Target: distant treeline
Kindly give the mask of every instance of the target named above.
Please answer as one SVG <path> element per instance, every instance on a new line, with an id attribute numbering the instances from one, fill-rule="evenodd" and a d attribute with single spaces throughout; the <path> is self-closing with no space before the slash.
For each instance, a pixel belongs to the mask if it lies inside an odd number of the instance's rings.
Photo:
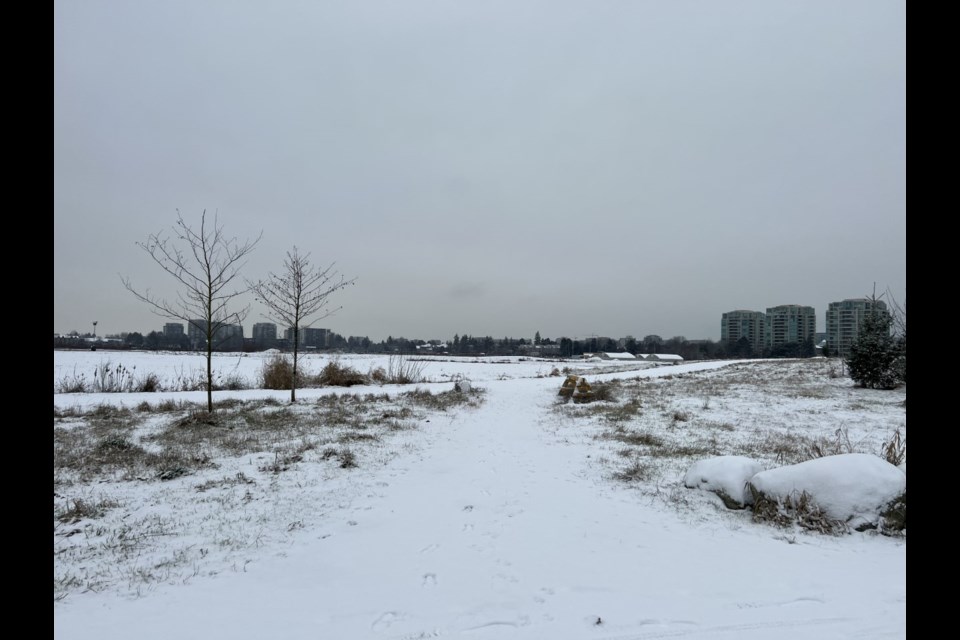
<path id="1" fill-rule="evenodd" d="M 303 351 L 382 354 L 436 354 L 478 356 L 534 356 L 567 358 L 578 357 L 586 353 L 611 352 L 628 352 L 635 355 L 658 353 L 676 354 L 687 360 L 766 357 L 801 358 L 817 355 L 813 342 L 782 344 L 758 353 L 745 338 L 730 344 L 708 340 L 688 340 L 681 335 L 666 339 L 653 335 L 640 339 L 629 338 L 618 340 L 601 337 L 581 339 L 560 338 L 556 340 L 541 338 L 538 332 L 533 340 L 504 337 L 499 339 L 488 336 L 455 335 L 452 341 L 411 339 L 391 337 L 376 343 L 365 337 L 345 336 L 330 332 L 324 346 L 300 346 Z M 54 337 L 54 349 L 202 351 L 205 345 L 196 344 L 185 335 L 169 336 L 157 330 L 144 335 L 136 332 L 116 336 L 96 337 L 90 334 L 75 334 Z M 244 337 L 241 342 L 230 340 L 215 346 L 215 350 L 255 352 L 270 349 L 291 350 L 290 340 L 281 339 L 258 341 Z"/>

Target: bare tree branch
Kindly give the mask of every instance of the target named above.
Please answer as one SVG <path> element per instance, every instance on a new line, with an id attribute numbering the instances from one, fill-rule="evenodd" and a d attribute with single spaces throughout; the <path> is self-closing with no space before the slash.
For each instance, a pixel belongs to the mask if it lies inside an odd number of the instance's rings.
<path id="1" fill-rule="evenodd" d="M 250 290 L 254 292 L 256 299 L 268 308 L 266 316 L 293 330 L 293 362 L 291 386 L 291 402 L 296 402 L 296 395 L 300 330 L 338 311 L 340 307 L 333 309 L 328 306 L 331 294 L 355 283 L 356 278 L 348 280 L 334 269 L 335 262 L 322 269 L 310 263 L 310 254 L 302 255 L 295 245 L 286 255 L 281 274 L 269 273 L 267 279 L 247 283 Z"/>
<path id="2" fill-rule="evenodd" d="M 906 331 L 906 305 L 905 298 L 902 304 L 896 300 L 888 287 L 885 293 L 888 297 L 893 329 L 895 334 L 902 337 L 905 341 Z"/>
<path id="3" fill-rule="evenodd" d="M 222 330 L 225 326 L 240 324 L 249 312 L 249 305 L 236 311 L 228 310 L 235 299 L 249 290 L 234 287 L 246 259 L 262 237 L 262 233 L 255 239 L 241 242 L 236 238 L 226 237 L 216 214 L 209 225 L 206 210 L 201 214 L 199 231 L 191 228 L 177 209 L 177 221 L 170 232 L 159 232 L 148 236 L 145 242 L 136 242 L 161 269 L 174 278 L 181 288 L 174 300 L 155 296 L 149 289 L 141 291 L 136 289 L 128 277 L 120 276 L 124 285 L 135 297 L 149 306 L 154 313 L 164 317 L 181 320 L 202 331 L 206 340 L 206 381 L 208 412 L 213 412 L 212 393 L 212 352 L 227 337 Z"/>

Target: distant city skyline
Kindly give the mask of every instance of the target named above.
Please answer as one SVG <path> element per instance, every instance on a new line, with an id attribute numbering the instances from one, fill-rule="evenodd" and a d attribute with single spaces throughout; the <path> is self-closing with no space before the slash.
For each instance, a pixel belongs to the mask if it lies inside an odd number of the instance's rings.
<path id="1" fill-rule="evenodd" d="M 451 341 L 455 335 L 488 336 L 497 340 L 505 338 L 532 340 L 537 333 L 544 339 L 557 340 L 561 338 L 580 340 L 592 338 L 611 338 L 615 340 L 632 337 L 638 340 L 650 335 L 657 335 L 666 340 L 680 335 L 690 340 L 711 340 L 718 343 L 723 340 L 721 326 L 723 317 L 728 314 L 738 314 L 742 312 L 750 312 L 765 315 L 770 308 L 777 307 L 795 306 L 794 305 L 775 305 L 761 309 L 730 309 L 722 313 L 717 320 L 717 336 L 695 336 L 671 332 L 661 333 L 654 332 L 628 333 L 620 335 L 593 333 L 578 335 L 551 335 L 537 330 L 530 335 L 523 334 L 463 333 L 455 333 L 448 336 L 403 335 L 398 333 L 389 333 L 382 336 L 371 336 L 348 331 L 342 331 L 326 326 L 321 327 L 313 325 L 304 328 L 338 334 L 346 338 L 353 336 L 369 338 L 373 342 L 384 342 L 388 337 L 427 341 L 432 340 Z M 829 331 L 827 313 L 831 308 L 847 303 L 864 300 L 869 300 L 869 296 L 855 296 L 833 301 L 825 307 L 822 320 L 821 314 L 814 309 L 816 316 L 816 334 L 826 336 Z M 240 322 L 244 338 L 254 338 L 254 325 L 268 325 L 276 328 L 276 337 L 282 337 L 292 329 L 272 320 L 260 320 L 256 322 Z M 159 327 L 145 330 L 139 329 L 126 329 L 105 333 L 101 332 L 101 337 L 135 333 L 146 335 L 153 331 L 163 333 L 165 324 L 180 324 L 187 332 L 187 322 L 180 320 L 167 320 Z M 884 301 L 891 292 L 885 291 L 876 293 L 881 308 L 887 309 L 891 306 Z M 92 330 L 53 331 L 55 334 L 66 335 L 74 331 L 82 335 L 94 333 Z M 900 305 L 905 301 L 895 300 Z M 760 344 L 764 343 L 761 335 Z M 805 307 L 811 305 L 795 305 Z"/>
<path id="2" fill-rule="evenodd" d="M 54 0 L 54 331 L 110 333 L 157 330 L 166 322 L 124 288 L 121 278 L 162 297 L 175 298 L 179 288 L 136 244 L 174 225 L 178 210 L 194 225 L 204 210 L 217 215 L 227 235 L 242 240 L 263 236 L 241 273 L 253 281 L 278 271 L 294 245 L 319 265 L 330 264 L 357 283 L 330 298 L 338 312 L 319 325 L 345 335 L 451 340 L 454 334 L 525 337 L 657 335 L 719 340 L 722 313 L 794 304 L 812 306 L 821 332 L 829 303 L 887 291 L 904 304 L 906 291 L 906 20 L 903 0 L 667 2 L 592 3 L 572 0 L 454 3 L 433 0 L 283 3 L 82 1 Z M 254 305 L 243 325 L 270 320 Z"/>

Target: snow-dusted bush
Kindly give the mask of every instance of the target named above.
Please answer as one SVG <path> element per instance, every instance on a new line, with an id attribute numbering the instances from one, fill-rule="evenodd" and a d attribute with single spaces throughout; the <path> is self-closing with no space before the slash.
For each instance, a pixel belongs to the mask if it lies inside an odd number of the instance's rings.
<path id="1" fill-rule="evenodd" d="M 904 504 L 904 528 L 905 524 L 905 506 L 906 476 L 900 469 L 876 455 L 859 453 L 850 453 L 819 458 L 796 464 L 759 472 L 749 480 L 748 487 L 759 506 L 767 507 L 774 504 L 781 515 L 815 516 L 859 530 L 880 526 L 885 513 L 902 497 Z M 764 515 L 755 509 L 755 515 Z"/>

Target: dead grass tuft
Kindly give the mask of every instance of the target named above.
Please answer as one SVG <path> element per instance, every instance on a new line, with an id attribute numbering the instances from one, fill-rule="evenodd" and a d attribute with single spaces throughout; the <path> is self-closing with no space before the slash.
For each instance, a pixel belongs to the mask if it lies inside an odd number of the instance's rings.
<path id="1" fill-rule="evenodd" d="M 110 499 L 103 499 L 94 502 L 78 498 L 77 499 L 69 500 L 63 505 L 54 509 L 54 519 L 59 522 L 67 524 L 73 524 L 85 519 L 94 519 L 102 517 L 107 510 L 120 506 L 117 501 Z"/>
<path id="2" fill-rule="evenodd" d="M 660 447 L 664 445 L 663 439 L 648 433 L 633 432 L 621 430 L 611 432 L 607 432 L 601 435 L 604 439 L 612 440 L 635 446 Z"/>
<path id="3" fill-rule="evenodd" d="M 336 386 L 347 387 L 368 384 L 368 378 L 355 369 L 347 365 L 342 365 L 336 359 L 328 362 L 317 377 L 317 381 L 324 386 Z"/>
<path id="4" fill-rule="evenodd" d="M 268 360 L 263 363 L 260 373 L 260 387 L 265 389 L 278 390 L 291 390 L 293 379 L 293 365 L 292 360 L 280 354 L 275 354 Z"/>
<path id="5" fill-rule="evenodd" d="M 830 518 L 807 492 L 797 492 L 780 500 L 776 498 L 765 495 L 748 482 L 747 487 L 753 497 L 753 521 L 769 523 L 779 527 L 789 527 L 798 526 L 804 529 L 825 534 L 838 535 L 849 532 L 849 527 L 842 521 Z"/>
<path id="6" fill-rule="evenodd" d="M 651 465 L 640 460 L 639 459 L 626 468 L 614 474 L 615 479 L 627 482 L 647 481 L 652 478 L 654 474 L 654 470 Z"/>
<path id="7" fill-rule="evenodd" d="M 413 406 L 435 410 L 444 411 L 461 406 L 478 407 L 482 401 L 482 391 L 474 386 L 469 392 L 458 392 L 453 390 L 436 393 L 431 392 L 430 390 L 418 389 L 404 393 L 400 396 L 400 400 Z"/>
<path id="8" fill-rule="evenodd" d="M 881 456 L 889 463 L 899 467 L 906 459 L 906 440 L 901 433 L 900 428 L 897 428 L 889 440 L 883 443 L 882 447 Z"/>

